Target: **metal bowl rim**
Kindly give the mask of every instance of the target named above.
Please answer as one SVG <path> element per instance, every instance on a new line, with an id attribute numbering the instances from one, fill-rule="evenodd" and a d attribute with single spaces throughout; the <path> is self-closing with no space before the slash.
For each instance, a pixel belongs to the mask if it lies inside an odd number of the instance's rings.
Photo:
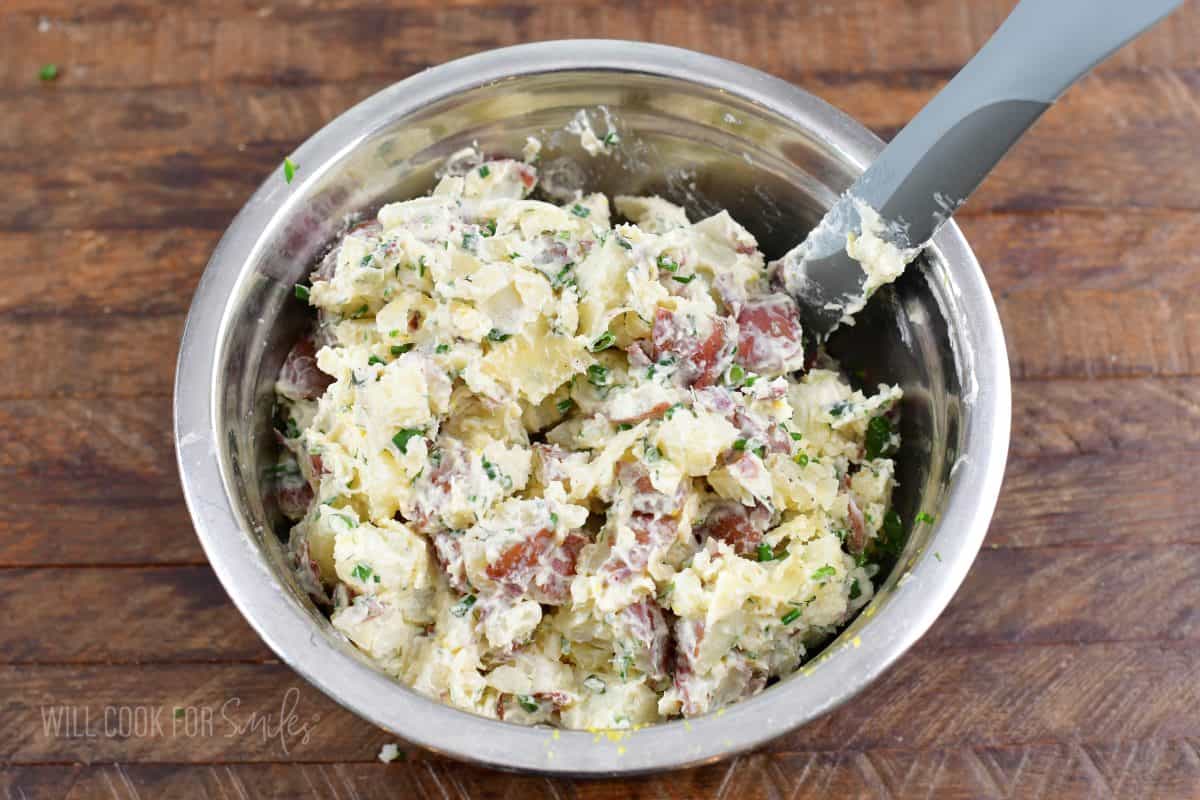
<path id="1" fill-rule="evenodd" d="M 1008 447 L 1011 410 L 1010 375 L 1000 319 L 979 265 L 958 227 L 948 223 L 933 240 L 934 257 L 946 265 L 956 318 L 951 320 L 951 335 L 967 345 L 957 358 L 973 388 L 964 402 L 964 452 L 953 470 L 945 504 L 926 552 L 936 545 L 937 559 L 921 553 L 891 598 L 851 641 L 833 642 L 819 665 L 751 699 L 697 719 L 659 724 L 621 736 L 523 727 L 483 718 L 425 698 L 323 640 L 253 541 L 251 529 L 227 491 L 228 469 L 221 450 L 217 367 L 238 284 L 272 227 L 295 207 L 288 201 L 380 126 L 444 98 L 504 79 L 565 70 L 637 73 L 701 85 L 750 100 L 802 126 L 806 134 L 835 145 L 864 168 L 883 146 L 881 141 L 851 117 L 792 84 L 740 64 L 680 48 L 616 40 L 573 40 L 536 43 L 488 51 L 431 68 L 376 93 L 327 124 L 294 152 L 303 171 L 291 188 L 271 174 L 253 195 L 221 238 L 199 282 L 183 333 L 176 372 L 174 410 L 177 459 L 187 504 L 208 560 L 245 619 L 286 663 L 340 704 L 372 722 L 430 750 L 491 767 L 579 776 L 633 774 L 705 763 L 759 746 L 829 711 L 857 694 L 896 661 L 933 624 L 962 582 L 981 545 L 999 493 Z"/>

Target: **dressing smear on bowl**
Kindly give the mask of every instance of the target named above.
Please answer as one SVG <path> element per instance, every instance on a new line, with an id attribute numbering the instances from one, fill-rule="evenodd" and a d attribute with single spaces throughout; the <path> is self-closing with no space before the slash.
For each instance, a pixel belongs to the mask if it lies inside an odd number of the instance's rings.
<path id="1" fill-rule="evenodd" d="M 472 712 L 516 722 L 582 729 L 620 729 L 705 713 L 752 695 L 796 669 L 872 598 L 875 574 L 902 539 L 891 503 L 899 387 L 880 385 L 870 396 L 852 388 L 833 363 L 805 346 L 794 301 L 776 289 L 754 237 L 725 212 L 692 223 L 683 209 L 657 197 L 582 195 L 562 205 L 531 199 L 539 179 L 532 163 L 459 154 L 430 196 L 393 204 L 344 233 L 297 295 L 318 313 L 313 333 L 292 348 L 277 383 L 283 453 L 274 469 L 279 506 L 293 521 L 289 548 L 298 578 L 343 634 L 391 675 L 428 696 Z"/>

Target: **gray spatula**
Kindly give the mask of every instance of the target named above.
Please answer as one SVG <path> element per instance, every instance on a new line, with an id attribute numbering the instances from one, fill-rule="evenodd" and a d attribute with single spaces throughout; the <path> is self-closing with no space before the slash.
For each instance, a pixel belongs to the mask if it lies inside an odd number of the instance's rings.
<path id="1" fill-rule="evenodd" d="M 777 273 L 790 293 L 799 300 L 804 326 L 821 340 L 863 304 L 866 275 L 859 263 L 846 254 L 847 234 L 860 235 L 863 226 L 856 199 L 878 211 L 885 230 L 881 238 L 914 255 L 965 200 L 1017 140 L 1061 94 L 1099 62 L 1177 8 L 1183 0 L 1022 0 L 982 49 L 890 143 L 805 240 L 776 263 Z"/>

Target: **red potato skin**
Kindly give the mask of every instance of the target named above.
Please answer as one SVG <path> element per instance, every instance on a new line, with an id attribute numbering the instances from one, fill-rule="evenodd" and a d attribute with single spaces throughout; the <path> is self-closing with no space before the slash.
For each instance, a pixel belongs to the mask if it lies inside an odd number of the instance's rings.
<path id="1" fill-rule="evenodd" d="M 792 298 L 782 294 L 774 294 L 748 301 L 740 310 L 737 317 L 739 335 L 736 361 L 751 372 L 767 374 L 780 374 L 802 368 L 804 364 L 804 348 L 798 308 Z"/>
<path id="2" fill-rule="evenodd" d="M 317 367 L 315 342 L 310 335 L 298 339 L 286 356 L 279 375 L 279 382 L 291 390 L 290 394 L 299 399 L 314 400 L 319 398 L 333 381 L 333 377 L 326 374 Z"/>
<path id="3" fill-rule="evenodd" d="M 732 355 L 729 351 L 731 321 L 721 317 L 715 318 L 712 330 L 707 337 L 698 342 L 682 329 L 679 321 L 674 313 L 659 306 L 656 313 L 651 336 L 652 357 L 657 361 L 669 356 L 675 357 L 680 365 L 679 375 L 684 385 L 699 389 L 703 389 L 715 384 L 727 367 Z"/>

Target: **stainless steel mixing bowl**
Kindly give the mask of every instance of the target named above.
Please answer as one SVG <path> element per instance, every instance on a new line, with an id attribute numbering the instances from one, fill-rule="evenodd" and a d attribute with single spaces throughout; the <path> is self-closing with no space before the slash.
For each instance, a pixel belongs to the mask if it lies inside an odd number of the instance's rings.
<path id="1" fill-rule="evenodd" d="M 438 752 L 499 767 L 587 775 L 649 771 L 711 761 L 758 745 L 846 702 L 887 668 L 931 625 L 958 588 L 982 543 L 1001 485 L 1010 428 L 1010 378 L 999 318 L 979 266 L 956 225 L 945 226 L 926 260 L 874 300 L 857 325 L 836 335 L 831 347 L 847 367 L 871 381 L 899 382 L 905 390 L 896 505 L 906 521 L 922 510 L 935 516 L 936 524 L 918 524 L 899 563 L 869 607 L 813 663 L 752 699 L 695 720 L 655 725 L 621 737 L 523 727 L 478 717 L 422 697 L 377 670 L 334 630 L 289 575 L 278 533 L 283 527 L 262 486 L 263 467 L 273 463 L 272 384 L 284 353 L 304 323 L 304 310 L 291 293 L 348 213 L 428 191 L 436 168 L 449 153 L 474 142 L 488 153 L 517 153 L 528 135 L 544 136 L 543 171 L 552 185 L 625 193 L 655 192 L 686 205 L 694 218 L 724 207 L 751 229 L 770 258 L 792 246 L 882 147 L 878 139 L 843 113 L 789 84 L 743 66 L 689 51 L 621 41 L 571 41 L 536 44 L 483 53 L 423 72 L 370 97 L 326 126 L 294 152 L 299 174 L 290 186 L 276 170 L 255 193 L 218 244 L 196 292 L 181 346 L 174 397 L 177 453 L 189 509 L 208 558 L 240 611 L 280 657 L 338 702 L 376 724 Z M 588 157 L 562 128 L 582 108 L 601 126 L 606 110 L 622 138 L 615 157 Z"/>

